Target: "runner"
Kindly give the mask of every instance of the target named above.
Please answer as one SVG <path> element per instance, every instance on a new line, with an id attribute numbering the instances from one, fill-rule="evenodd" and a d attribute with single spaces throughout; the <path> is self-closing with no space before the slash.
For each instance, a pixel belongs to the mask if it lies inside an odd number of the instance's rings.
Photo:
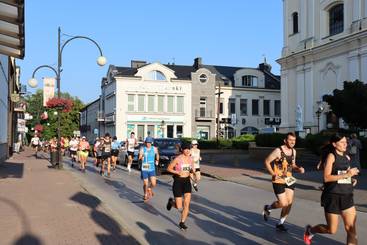
<path id="1" fill-rule="evenodd" d="M 357 182 L 351 177 L 358 175 L 359 171 L 357 168 L 351 168 L 351 158 L 346 154 L 347 146 L 347 138 L 337 135 L 333 135 L 330 140 L 330 141 L 334 148 L 334 151 L 328 155 L 324 171 L 324 189 L 321 198 L 321 204 L 324 208 L 325 216 L 327 224 L 320 224 L 313 227 L 307 224 L 304 235 L 304 243 L 310 245 L 314 234 L 319 233 L 335 234 L 337 232 L 339 215 L 341 215 L 343 219 L 345 229 L 347 233 L 347 245 L 357 244 L 356 221 L 356 211 L 353 199 L 353 186 L 355 186 Z"/>
<path id="2" fill-rule="evenodd" d="M 265 165 L 272 178 L 273 189 L 276 196 L 278 200 L 269 205 L 265 205 L 263 211 L 263 217 L 266 222 L 270 215 L 272 209 L 282 208 L 279 222 L 276 225 L 276 229 L 280 231 L 286 232 L 288 230 L 284 225 L 285 220 L 290 212 L 294 197 L 294 192 L 296 179 L 292 175 L 292 169 L 300 173 L 304 173 L 305 171 L 303 167 L 297 166 L 295 162 L 296 156 L 296 151 L 294 148 L 296 141 L 296 135 L 293 133 L 288 133 L 284 141 L 284 145 L 277 148 L 265 159 Z"/>
<path id="3" fill-rule="evenodd" d="M 85 168 L 87 160 L 89 153 L 90 146 L 84 135 L 81 139 L 81 142 L 79 144 L 79 148 L 80 154 L 79 152 L 80 162 L 80 170 L 83 172 L 85 172 Z"/>
<path id="4" fill-rule="evenodd" d="M 72 163 L 72 167 L 73 167 L 75 162 L 76 162 L 77 157 L 77 153 L 79 146 L 78 147 L 78 142 L 74 136 L 69 143 L 70 156 L 71 158 Z"/>
<path id="5" fill-rule="evenodd" d="M 112 148 L 111 152 L 112 168 L 113 172 L 116 168 L 116 165 L 117 159 L 119 152 L 120 144 L 117 140 L 117 137 L 115 136 L 114 135 L 111 147 Z"/>
<path id="6" fill-rule="evenodd" d="M 64 152 L 64 157 L 66 153 L 67 151 L 70 156 L 69 144 L 70 140 L 69 142 L 69 137 L 65 137 L 64 140 L 64 147 L 65 151 Z"/>
<path id="7" fill-rule="evenodd" d="M 37 153 L 39 149 L 40 141 L 40 140 L 37 134 L 35 134 L 34 137 L 32 137 L 30 144 L 35 151 L 35 156 L 37 159 Z"/>
<path id="8" fill-rule="evenodd" d="M 200 154 L 200 149 L 198 149 L 198 144 L 197 140 L 192 140 L 191 145 L 191 156 L 193 160 L 195 168 L 195 177 L 194 174 L 191 174 L 191 178 L 193 181 L 193 187 L 196 192 L 198 191 L 198 182 L 199 182 L 201 178 L 200 167 L 200 161 L 202 160 Z"/>
<path id="9" fill-rule="evenodd" d="M 189 213 L 189 207 L 191 199 L 191 193 L 192 189 L 190 179 L 190 173 L 195 171 L 194 166 L 192 159 L 190 155 L 190 145 L 185 143 L 181 147 L 182 153 L 173 160 L 168 166 L 167 171 L 173 174 L 174 181 L 173 186 L 173 192 L 174 198 L 169 198 L 166 206 L 167 210 L 171 210 L 172 206 L 178 209 L 181 215 L 179 226 L 181 230 L 187 230 L 188 227 L 184 224 Z M 184 196 L 184 199 L 181 197 Z"/>
<path id="10" fill-rule="evenodd" d="M 110 134 L 108 133 L 106 133 L 101 145 L 100 146 L 102 150 L 102 158 L 101 171 L 101 175 L 106 174 L 105 171 L 105 161 L 107 161 L 107 176 L 110 177 L 111 158 L 111 141 Z"/>
<path id="11" fill-rule="evenodd" d="M 153 142 L 153 138 L 148 136 L 145 140 L 145 146 L 141 147 L 139 151 L 139 158 L 138 156 L 139 161 L 142 161 L 141 174 L 141 179 L 142 179 L 144 183 L 143 187 L 144 193 L 144 201 L 148 201 L 154 194 L 153 189 L 156 185 L 156 180 L 155 165 L 158 165 L 158 161 L 159 157 L 158 151 L 156 147 L 152 146 Z"/>
<path id="12" fill-rule="evenodd" d="M 135 148 L 137 145 L 137 141 L 135 137 L 135 133 L 131 131 L 130 138 L 126 139 L 126 144 L 125 144 L 127 149 L 128 159 L 128 164 L 127 168 L 130 173 L 131 171 L 131 167 L 133 160 L 134 156 L 134 152 Z"/>
<path id="13" fill-rule="evenodd" d="M 99 161 L 97 151 L 98 153 L 98 148 L 100 144 L 99 136 L 98 138 L 97 136 L 93 145 L 93 151 L 94 161 L 94 165 L 98 167 L 99 165 Z"/>

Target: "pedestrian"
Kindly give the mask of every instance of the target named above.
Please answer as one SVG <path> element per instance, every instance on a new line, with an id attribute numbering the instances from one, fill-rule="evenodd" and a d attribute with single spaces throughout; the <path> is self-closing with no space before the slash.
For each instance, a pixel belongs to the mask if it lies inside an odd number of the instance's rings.
<path id="1" fill-rule="evenodd" d="M 274 192 L 277 198 L 278 199 L 269 205 L 265 205 L 263 211 L 263 217 L 266 222 L 268 219 L 272 210 L 275 209 L 281 208 L 281 213 L 279 221 L 276 225 L 276 229 L 280 231 L 286 232 L 287 228 L 283 225 L 286 219 L 290 212 L 292 205 L 294 197 L 294 192 L 296 179 L 292 175 L 292 169 L 300 173 L 304 173 L 305 171 L 303 167 L 297 166 L 296 161 L 296 151 L 294 147 L 296 143 L 296 136 L 293 132 L 287 133 L 287 134 L 283 145 L 273 150 L 270 154 L 265 160 L 265 165 L 268 171 L 272 177 L 272 183 Z"/>
<path id="2" fill-rule="evenodd" d="M 37 134 L 35 134 L 32 138 L 30 144 L 34 150 L 35 152 L 35 156 L 37 159 L 37 153 L 39 149 L 40 141 L 40 140 Z"/>
<path id="3" fill-rule="evenodd" d="M 130 173 L 131 171 L 131 166 L 134 158 L 134 154 L 135 148 L 138 144 L 137 143 L 137 139 L 135 137 L 135 133 L 133 132 L 130 133 L 130 138 L 127 138 L 126 141 L 125 146 L 126 144 L 128 159 L 128 163 L 127 168 Z"/>
<path id="4" fill-rule="evenodd" d="M 111 156 L 112 168 L 113 172 L 116 168 L 116 164 L 118 155 L 119 154 L 120 142 L 118 141 L 116 136 L 114 136 L 112 140 L 113 140 L 112 142 L 111 149 L 112 147 L 111 152 Z"/>
<path id="5" fill-rule="evenodd" d="M 144 201 L 148 201 L 154 194 L 153 189 L 156 185 L 156 179 L 155 166 L 158 165 L 159 156 L 157 148 L 152 145 L 153 143 L 153 138 L 148 136 L 145 140 L 145 144 L 141 149 L 140 147 L 138 160 L 142 162 L 141 171 L 141 178 L 143 181 Z"/>
<path id="6" fill-rule="evenodd" d="M 195 175 L 193 174 L 191 174 L 191 178 L 193 182 L 193 187 L 196 192 L 198 191 L 198 184 L 201 178 L 200 166 L 200 162 L 202 159 L 200 153 L 200 149 L 198 149 L 198 141 L 196 140 L 192 140 L 191 145 L 191 149 L 190 151 L 192 159 L 194 164 L 195 170 Z"/>
<path id="7" fill-rule="evenodd" d="M 353 167 L 357 167 L 360 171 L 361 170 L 360 157 L 360 150 L 362 149 L 362 145 L 360 140 L 358 139 L 356 134 L 354 133 L 352 133 L 349 142 L 349 155 L 351 159 L 351 164 Z"/>
<path id="8" fill-rule="evenodd" d="M 173 174 L 174 181 L 172 191 L 173 189 L 174 200 L 173 198 L 169 198 L 166 206 L 167 210 L 171 210 L 172 207 L 175 207 L 181 214 L 179 225 L 180 230 L 187 230 L 188 227 L 186 226 L 185 222 L 188 216 L 192 190 L 190 178 L 190 173 L 195 173 L 195 167 L 193 163 L 192 159 L 190 155 L 190 144 L 184 143 L 181 146 L 181 154 L 174 159 L 169 165 L 167 169 L 168 172 Z"/>
<path id="9" fill-rule="evenodd" d="M 83 172 L 85 172 L 86 162 L 87 164 L 87 159 L 89 154 L 90 146 L 85 136 L 82 136 L 81 141 L 79 144 L 79 148 L 80 154 L 79 152 L 80 162 L 80 170 Z"/>
<path id="10" fill-rule="evenodd" d="M 330 141 L 334 147 L 334 151 L 327 156 L 326 163 L 324 170 L 324 189 L 321 198 L 321 204 L 324 208 L 326 224 L 320 224 L 315 226 L 307 225 L 304 234 L 304 240 L 305 244 L 311 244 L 312 238 L 316 233 L 327 234 L 334 234 L 337 232 L 339 215 L 341 215 L 344 223 L 344 227 L 347 233 L 347 245 L 357 244 L 356 223 L 356 211 L 353 199 L 353 187 L 357 182 L 352 177 L 357 175 L 359 171 L 357 168 L 351 168 L 351 158 L 346 154 L 347 148 L 347 138 L 336 134 L 331 137 Z"/>
<path id="11" fill-rule="evenodd" d="M 96 137 L 96 138 L 93 145 L 93 151 L 94 161 L 94 165 L 98 167 L 99 163 L 98 165 L 97 149 L 98 150 L 99 143 L 100 145 L 99 137 Z"/>
<path id="12" fill-rule="evenodd" d="M 105 171 L 105 163 L 107 163 L 107 176 L 110 177 L 111 159 L 111 141 L 110 134 L 108 133 L 106 133 L 101 145 L 100 146 L 102 149 L 102 161 L 100 175 L 106 174 Z"/>
<path id="13" fill-rule="evenodd" d="M 76 163 L 77 158 L 78 144 L 78 142 L 76 138 L 74 137 L 70 140 L 69 144 L 69 148 L 71 160 L 72 163 L 71 164 L 73 168 L 75 161 Z"/>
<path id="14" fill-rule="evenodd" d="M 69 137 L 64 137 L 64 147 L 65 151 L 64 152 L 64 157 L 66 153 L 70 155 L 69 144 L 70 140 L 69 142 Z"/>

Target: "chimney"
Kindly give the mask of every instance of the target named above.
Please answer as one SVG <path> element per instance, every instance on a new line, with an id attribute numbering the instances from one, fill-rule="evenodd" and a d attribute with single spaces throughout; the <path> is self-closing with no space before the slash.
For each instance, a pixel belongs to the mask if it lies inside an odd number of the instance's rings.
<path id="1" fill-rule="evenodd" d="M 131 60 L 131 68 L 139 68 L 147 64 L 147 62 L 145 61 Z"/>
<path id="2" fill-rule="evenodd" d="M 194 67 L 195 69 L 199 69 L 202 65 L 202 58 L 200 57 L 198 57 L 194 59 Z"/>
<path id="3" fill-rule="evenodd" d="M 263 63 L 259 64 L 259 69 L 262 71 L 272 72 L 271 71 L 272 68 L 270 64 L 266 63 Z"/>

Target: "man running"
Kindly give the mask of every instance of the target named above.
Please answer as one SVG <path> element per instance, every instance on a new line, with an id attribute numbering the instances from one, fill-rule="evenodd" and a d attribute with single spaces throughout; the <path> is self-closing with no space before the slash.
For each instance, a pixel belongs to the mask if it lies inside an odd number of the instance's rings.
<path id="1" fill-rule="evenodd" d="M 39 149 L 40 141 L 40 140 L 37 134 L 35 134 L 34 137 L 32 137 L 30 144 L 35 151 L 35 156 L 37 159 L 37 153 Z"/>
<path id="2" fill-rule="evenodd" d="M 166 206 L 167 210 L 171 210 L 172 206 L 178 209 L 181 215 L 179 226 L 181 230 L 187 230 L 188 226 L 184 225 L 189 213 L 189 209 L 191 198 L 191 192 L 192 190 L 190 178 L 190 174 L 195 172 L 194 165 L 192 159 L 190 155 L 190 144 L 184 143 L 181 147 L 181 154 L 174 159 L 168 166 L 167 171 L 173 174 L 174 181 L 172 190 L 173 190 L 174 199 L 170 197 Z M 184 198 L 181 197 L 184 196 Z"/>
<path id="3" fill-rule="evenodd" d="M 128 164 L 127 168 L 130 173 L 131 171 L 131 167 L 134 157 L 134 152 L 135 148 L 137 145 L 137 141 L 135 137 L 135 133 L 131 131 L 130 138 L 126 139 L 126 145 L 125 143 L 127 150 L 128 160 Z"/>
<path id="4" fill-rule="evenodd" d="M 304 173 L 305 171 L 303 167 L 297 166 L 295 162 L 296 156 L 296 151 L 294 148 L 296 141 L 296 135 L 291 132 L 286 135 L 286 137 L 284 140 L 284 145 L 277 148 L 265 159 L 265 165 L 272 178 L 273 190 L 278 200 L 269 205 L 265 205 L 263 211 L 263 217 L 266 222 L 270 215 L 272 209 L 282 208 L 279 222 L 276 225 L 276 229 L 280 231 L 286 232 L 288 228 L 285 228 L 284 223 L 287 217 L 290 212 L 294 197 L 295 182 L 296 180 L 292 175 L 292 169 L 300 173 Z"/>
<path id="5" fill-rule="evenodd" d="M 155 165 L 158 165 L 158 161 L 159 157 L 158 151 L 156 147 L 152 146 L 153 142 L 153 138 L 148 136 L 145 140 L 145 146 L 142 147 L 139 151 L 139 161 L 142 161 L 141 172 L 141 177 L 144 183 L 143 187 L 144 193 L 144 200 L 146 201 L 150 199 L 154 194 L 153 189 L 156 185 L 156 180 Z"/>
<path id="6" fill-rule="evenodd" d="M 69 147 L 71 160 L 72 162 L 72 166 L 73 168 L 75 161 L 76 163 L 77 157 L 77 153 L 79 146 L 79 144 L 76 138 L 74 136 L 71 141 L 69 143 Z"/>
<path id="7" fill-rule="evenodd" d="M 111 141 L 110 134 L 108 133 L 106 133 L 102 143 L 100 146 L 102 149 L 102 158 L 101 171 L 101 175 L 105 174 L 105 161 L 107 161 L 107 176 L 110 177 L 111 158 Z"/>
<path id="8" fill-rule="evenodd" d="M 191 145 L 191 156 L 193 160 L 195 168 L 195 175 L 193 174 L 191 174 L 191 178 L 193 181 L 193 187 L 197 193 L 198 190 L 198 182 L 199 182 L 201 178 L 200 167 L 200 161 L 202 160 L 200 154 L 200 149 L 198 149 L 198 144 L 197 140 L 192 140 Z"/>

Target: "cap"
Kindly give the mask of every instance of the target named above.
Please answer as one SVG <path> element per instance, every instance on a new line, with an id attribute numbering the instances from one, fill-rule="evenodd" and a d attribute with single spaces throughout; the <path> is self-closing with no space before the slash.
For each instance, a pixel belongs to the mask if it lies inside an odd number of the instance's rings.
<path id="1" fill-rule="evenodd" d="M 191 148 L 190 144 L 186 143 L 182 143 L 181 148 L 182 151 L 186 149 L 190 149 Z"/>
<path id="2" fill-rule="evenodd" d="M 83 139 L 86 139 L 86 137 L 84 136 L 80 137 Z"/>
<path id="3" fill-rule="evenodd" d="M 152 137 L 146 137 L 145 142 L 148 143 L 153 143 L 153 141 L 154 141 Z"/>
<path id="4" fill-rule="evenodd" d="M 193 145 L 198 145 L 198 141 L 196 140 L 192 140 L 191 143 Z"/>

